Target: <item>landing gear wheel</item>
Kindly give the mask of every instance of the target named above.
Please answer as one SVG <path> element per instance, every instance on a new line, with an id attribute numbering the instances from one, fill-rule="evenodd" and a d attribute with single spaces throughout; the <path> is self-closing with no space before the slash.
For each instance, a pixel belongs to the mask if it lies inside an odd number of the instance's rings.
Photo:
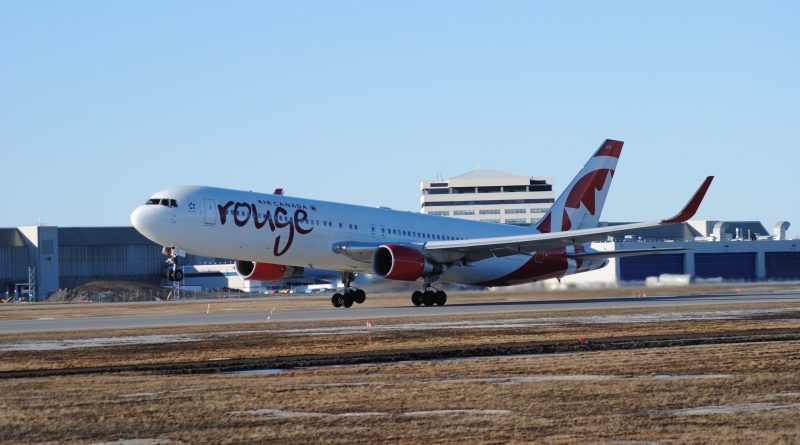
<path id="1" fill-rule="evenodd" d="M 351 290 L 351 292 L 346 292 L 343 297 L 343 305 L 345 308 L 349 308 L 353 305 L 354 301 L 354 294 Z"/>
<path id="2" fill-rule="evenodd" d="M 414 305 L 418 307 L 422 305 L 422 292 L 418 291 L 414 291 L 411 296 L 411 300 Z"/>
<path id="3" fill-rule="evenodd" d="M 447 296 L 445 292 L 440 290 L 439 290 L 435 292 L 435 303 L 440 306 L 446 305 L 445 304 L 447 300 Z"/>
<path id="4" fill-rule="evenodd" d="M 184 275 L 182 270 L 181 269 L 177 269 L 175 270 L 174 271 L 174 281 L 178 281 L 179 282 L 183 280 Z"/>
<path id="5" fill-rule="evenodd" d="M 425 306 L 431 306 L 435 304 L 435 293 L 432 291 L 425 291 L 422 296 L 422 301 Z"/>
<path id="6" fill-rule="evenodd" d="M 331 301 L 333 306 L 337 308 L 342 307 L 344 301 L 343 297 L 340 293 L 336 293 L 332 296 Z"/>
<path id="7" fill-rule="evenodd" d="M 174 276 L 175 270 L 170 269 L 168 272 L 168 280 L 174 282 L 175 280 L 175 274 Z"/>
<path id="8" fill-rule="evenodd" d="M 357 289 L 353 291 L 353 294 L 355 303 L 360 304 L 364 303 L 366 298 L 366 292 L 361 289 Z"/>

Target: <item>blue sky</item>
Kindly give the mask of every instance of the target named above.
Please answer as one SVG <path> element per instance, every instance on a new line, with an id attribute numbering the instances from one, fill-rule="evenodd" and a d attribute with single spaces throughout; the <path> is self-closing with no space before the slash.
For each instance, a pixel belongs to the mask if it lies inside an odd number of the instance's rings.
<path id="1" fill-rule="evenodd" d="M 176 185 L 199 184 L 264 191 L 283 186 L 290 195 L 418 211 L 420 181 L 441 174 L 448 178 L 482 166 L 522 174 L 553 176 L 559 192 L 604 138 L 627 141 L 602 218 L 617 221 L 652 220 L 674 214 L 708 173 L 718 176 L 697 217 L 709 219 L 759 219 L 770 228 L 778 218 L 793 222 L 789 234 L 800 234 L 798 118 L 800 99 L 800 8 L 798 2 L 471 2 L 467 1 L 339 2 L 109 2 L 5 1 L 0 4 L 0 150 L 2 154 L 0 227 L 45 223 L 67 226 L 127 225 L 130 211 L 155 191 Z"/>

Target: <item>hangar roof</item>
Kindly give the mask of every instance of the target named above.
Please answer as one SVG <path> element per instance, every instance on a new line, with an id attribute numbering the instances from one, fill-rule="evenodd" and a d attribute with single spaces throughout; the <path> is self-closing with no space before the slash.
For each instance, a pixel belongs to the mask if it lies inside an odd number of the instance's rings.
<path id="1" fill-rule="evenodd" d="M 0 228 L 0 247 L 26 247 L 25 241 L 21 233 L 15 228 Z"/>

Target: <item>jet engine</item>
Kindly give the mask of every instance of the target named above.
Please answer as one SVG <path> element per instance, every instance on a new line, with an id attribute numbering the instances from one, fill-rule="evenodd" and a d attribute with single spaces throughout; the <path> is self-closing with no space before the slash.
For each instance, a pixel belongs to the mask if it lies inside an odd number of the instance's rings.
<path id="1" fill-rule="evenodd" d="M 440 265 L 433 263 L 425 257 L 421 251 L 412 247 L 390 244 L 379 246 L 373 254 L 372 263 L 372 267 L 375 274 L 383 278 L 394 280 L 409 281 L 414 281 L 423 276 L 433 274 L 441 273 L 442 269 Z"/>
<path id="2" fill-rule="evenodd" d="M 262 281 L 276 281 L 285 278 L 303 276 L 303 268 L 299 267 L 268 263 L 264 263 L 239 260 L 235 262 L 235 268 L 237 273 L 247 279 Z"/>

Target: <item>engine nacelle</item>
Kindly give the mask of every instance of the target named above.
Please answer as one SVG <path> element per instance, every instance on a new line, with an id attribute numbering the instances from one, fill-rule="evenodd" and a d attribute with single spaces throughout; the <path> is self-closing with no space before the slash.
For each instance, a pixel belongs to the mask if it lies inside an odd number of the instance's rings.
<path id="1" fill-rule="evenodd" d="M 268 263 L 258 263 L 250 261 L 243 261 L 239 260 L 235 262 L 235 268 L 237 273 L 247 279 L 262 281 L 274 281 L 295 276 L 301 276 L 303 273 L 303 268 L 299 267 Z"/>
<path id="2" fill-rule="evenodd" d="M 375 274 L 383 278 L 394 280 L 409 281 L 414 281 L 423 276 L 431 274 L 441 273 L 441 266 L 432 263 L 425 257 L 421 251 L 407 246 L 388 244 L 379 246 L 373 254 L 372 263 L 372 267 Z"/>

